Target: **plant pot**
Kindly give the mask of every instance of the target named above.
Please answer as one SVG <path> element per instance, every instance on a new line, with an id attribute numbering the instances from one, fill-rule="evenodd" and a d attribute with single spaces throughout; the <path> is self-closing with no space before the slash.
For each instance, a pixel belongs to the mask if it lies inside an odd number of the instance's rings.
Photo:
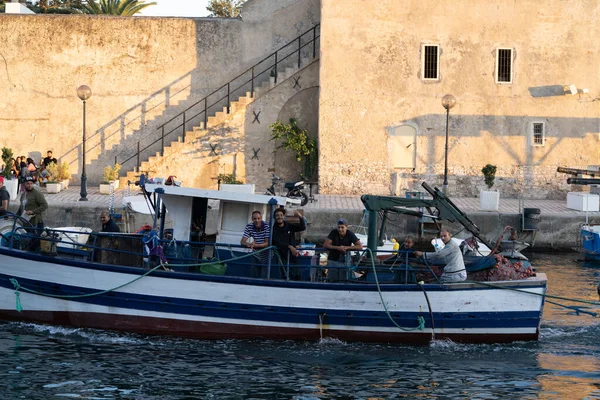
<path id="1" fill-rule="evenodd" d="M 498 211 L 499 205 L 499 191 L 495 190 L 496 191 L 488 190 L 480 190 L 480 210 L 487 211 Z"/>
<path id="2" fill-rule="evenodd" d="M 60 192 L 61 190 L 61 183 L 55 182 L 51 183 L 46 183 L 46 187 L 47 193 L 51 194 L 55 194 Z"/>
<path id="3" fill-rule="evenodd" d="M 62 181 L 61 180 L 61 185 L 63 190 L 64 190 L 68 189 L 70 181 L 68 180 L 70 179 L 66 179 Z"/>
<path id="4" fill-rule="evenodd" d="M 111 189 L 111 185 L 113 188 L 113 192 L 114 190 L 114 184 L 112 183 L 101 183 L 99 186 L 99 190 L 100 194 L 110 194 Z"/>
<path id="5" fill-rule="evenodd" d="M 10 200 L 13 201 L 17 199 L 18 194 L 17 190 L 18 184 L 18 180 L 14 179 L 10 180 L 6 180 L 4 181 L 4 185 L 9 193 L 10 195 Z"/>

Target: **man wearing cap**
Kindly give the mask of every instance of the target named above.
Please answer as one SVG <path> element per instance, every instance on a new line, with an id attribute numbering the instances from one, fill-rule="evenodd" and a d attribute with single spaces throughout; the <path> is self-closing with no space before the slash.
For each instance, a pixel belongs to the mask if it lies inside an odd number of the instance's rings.
<path id="1" fill-rule="evenodd" d="M 6 214 L 8 210 L 9 201 L 10 199 L 10 195 L 7 190 L 4 186 L 4 177 L 0 175 L 0 216 L 2 216 Z"/>
<path id="2" fill-rule="evenodd" d="M 43 216 L 42 213 L 48 209 L 48 205 L 42 193 L 34 188 L 34 178 L 30 176 L 25 177 L 23 185 L 25 190 L 22 194 L 20 200 L 20 206 L 18 214 L 31 217 L 29 221 L 33 226 L 40 229 L 44 228 Z"/>
<path id="3" fill-rule="evenodd" d="M 324 248 L 330 250 L 327 264 L 335 268 L 329 268 L 328 273 L 328 280 L 331 282 L 345 280 L 347 271 L 343 268 L 339 267 L 346 267 L 346 259 L 347 251 L 362 250 L 362 245 L 360 241 L 352 231 L 348 230 L 348 225 L 346 219 L 338 219 L 337 229 L 332 230 L 324 242 Z"/>

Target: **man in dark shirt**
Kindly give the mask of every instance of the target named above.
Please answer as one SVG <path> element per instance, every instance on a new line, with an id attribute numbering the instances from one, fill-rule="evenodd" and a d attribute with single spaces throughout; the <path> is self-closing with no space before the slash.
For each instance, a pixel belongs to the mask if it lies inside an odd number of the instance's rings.
<path id="1" fill-rule="evenodd" d="M 4 177 L 0 176 L 0 216 L 2 216 L 6 214 L 8 210 L 8 207 L 10 199 L 10 195 L 7 190 L 4 186 Z"/>
<path id="2" fill-rule="evenodd" d="M 102 224 L 102 227 L 101 232 L 110 233 L 119 233 L 120 229 L 108 213 L 103 211 L 100 215 L 100 220 Z"/>
<path id="3" fill-rule="evenodd" d="M 288 222 L 284 220 L 285 216 L 285 209 L 279 208 L 274 213 L 275 223 L 273 227 L 272 241 L 273 245 L 277 247 L 277 252 L 283 264 L 287 264 L 289 253 L 289 264 L 296 264 L 297 262 L 296 258 L 297 254 L 295 235 L 296 232 L 304 231 L 306 228 L 306 222 L 304 217 L 296 209 L 294 212 L 294 216 L 299 218 L 299 223 L 297 224 Z M 290 278 L 293 280 L 300 280 L 300 271 L 296 268 L 290 268 Z M 284 274 L 288 271 L 283 268 Z"/>
<path id="4" fill-rule="evenodd" d="M 51 163 L 57 164 L 57 159 L 53 157 L 53 154 L 51 150 L 49 150 L 48 152 L 47 150 L 47 155 L 44 159 L 43 157 L 42 163 L 44 167 L 49 167 L 47 166 Z"/>
<path id="5" fill-rule="evenodd" d="M 341 218 L 338 222 L 337 229 L 331 231 L 324 243 L 324 248 L 330 250 L 328 258 L 328 265 L 332 267 L 328 271 L 328 280 L 331 282 L 338 281 L 346 278 L 347 271 L 343 268 L 339 267 L 346 267 L 346 256 L 348 251 L 358 250 L 362 250 L 362 245 L 360 241 L 352 231 L 348 230 L 347 221 Z"/>

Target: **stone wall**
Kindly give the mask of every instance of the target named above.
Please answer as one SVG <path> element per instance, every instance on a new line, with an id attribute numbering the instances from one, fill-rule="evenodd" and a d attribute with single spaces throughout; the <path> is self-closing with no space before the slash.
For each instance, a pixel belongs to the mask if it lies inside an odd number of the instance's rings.
<path id="1" fill-rule="evenodd" d="M 261 59 L 319 22 L 321 5 L 318 0 L 249 0 L 243 8 L 244 19 L 194 18 L 117 17 L 73 15 L 0 15 L 0 22 L 3 28 L 0 32 L 0 92 L 4 93 L 0 106 L 0 143 L 13 149 L 16 155 L 40 155 L 52 148 L 56 157 L 71 164 L 71 170 L 76 180 L 82 170 L 82 103 L 76 95 L 76 88 L 83 84 L 90 85 L 93 94 L 87 103 L 87 165 L 88 183 L 97 183 L 101 178 L 103 168 L 113 163 L 115 158 L 120 162 L 135 153 L 137 141 L 160 137 L 158 126 L 210 92 L 228 81 Z M 166 140 L 176 140 L 178 131 Z"/>
<path id="2" fill-rule="evenodd" d="M 497 186 L 503 196 L 514 197 L 522 193 L 535 198 L 563 198 L 572 187 L 566 184 L 566 175 L 556 173 L 556 166 L 586 166 L 599 164 L 600 101 L 596 101 L 600 95 L 600 44 L 595 39 L 600 32 L 597 22 L 600 6 L 597 2 L 581 0 L 566 3 L 558 0 L 506 2 L 502 1 L 473 1 L 457 2 L 380 0 L 375 3 L 359 0 L 322 0 L 322 10 L 320 120 L 320 190 L 325 193 L 397 193 L 416 188 L 422 179 L 441 188 L 444 170 L 446 114 L 440 99 L 447 93 L 453 94 L 458 102 L 449 115 L 448 171 L 450 192 L 456 196 L 475 196 L 483 185 L 481 168 L 488 163 L 498 165 Z M 422 80 L 422 44 L 440 45 L 439 80 Z M 496 50 L 501 47 L 513 49 L 513 80 L 511 84 L 496 83 Z M 409 125 L 416 133 L 411 141 L 392 144 L 393 132 Z M 543 122 L 546 131 L 543 146 L 533 146 L 532 123 Z M 571 84 L 589 91 L 572 95 L 563 89 Z M 405 158 L 414 156 L 414 164 Z"/>

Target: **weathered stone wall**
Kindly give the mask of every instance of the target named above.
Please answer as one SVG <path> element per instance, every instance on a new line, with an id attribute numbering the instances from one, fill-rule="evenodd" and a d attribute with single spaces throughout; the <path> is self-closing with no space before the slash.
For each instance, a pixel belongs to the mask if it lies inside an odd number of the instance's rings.
<path id="1" fill-rule="evenodd" d="M 531 198 L 559 198 L 572 189 L 564 175 L 556 173 L 556 166 L 586 166 L 599 164 L 600 101 L 592 101 L 600 96 L 600 45 L 596 39 L 600 32 L 597 21 L 600 10 L 599 2 L 582 0 L 567 2 L 556 0 L 507 2 L 503 1 L 466 1 L 460 2 L 408 1 L 322 0 L 321 68 L 319 133 L 320 143 L 320 191 L 328 193 L 397 193 L 416 188 L 422 179 L 441 187 L 443 178 L 446 114 L 440 100 L 447 92 L 455 95 L 457 103 L 450 113 L 448 163 L 450 193 L 457 196 L 475 196 L 483 186 L 482 167 L 489 162 L 498 166 L 496 185 L 502 196 L 516 196 L 523 192 Z M 416 128 L 416 159 L 414 167 L 394 168 L 396 154 L 389 144 L 392 130 L 407 124 Z M 440 45 L 440 81 L 422 81 L 421 47 L 424 43 Z M 513 84 L 497 84 L 495 80 L 496 50 L 500 47 L 513 48 Z M 540 121 L 546 125 L 546 140 L 543 146 L 531 146 L 531 123 Z M 563 87 L 570 84 L 589 89 L 589 94 L 565 94 Z"/>
<path id="2" fill-rule="evenodd" d="M 137 141 L 148 136 L 160 137 L 156 127 L 289 41 L 319 22 L 320 4 L 318 0 L 249 0 L 243 8 L 244 19 L 134 17 L 130 18 L 74 15 L 0 15 L 0 44 L 0 91 L 3 95 L 0 104 L 0 143 L 13 149 L 16 155 L 43 154 L 50 148 L 61 161 L 69 162 L 75 179 L 80 175 L 82 159 L 82 103 L 76 95 L 76 88 L 83 84 L 90 85 L 93 94 L 87 103 L 87 166 L 88 182 L 97 183 L 101 178 L 103 168 L 117 157 L 120 162 L 134 153 Z"/>

